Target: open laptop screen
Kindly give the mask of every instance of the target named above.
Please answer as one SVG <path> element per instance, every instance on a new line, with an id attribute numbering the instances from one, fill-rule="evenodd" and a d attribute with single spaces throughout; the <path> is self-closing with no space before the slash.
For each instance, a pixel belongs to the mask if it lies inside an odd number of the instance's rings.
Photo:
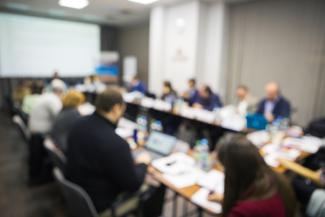
<path id="1" fill-rule="evenodd" d="M 162 155 L 169 155 L 172 151 L 175 146 L 177 141 L 175 137 L 171 136 L 158 132 L 152 132 L 149 137 L 147 142 L 145 146 L 146 148 L 154 152 L 158 153 Z"/>

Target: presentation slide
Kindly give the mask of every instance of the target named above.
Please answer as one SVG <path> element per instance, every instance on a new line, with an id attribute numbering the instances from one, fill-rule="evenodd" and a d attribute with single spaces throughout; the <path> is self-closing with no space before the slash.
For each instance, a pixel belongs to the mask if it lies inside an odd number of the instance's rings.
<path id="1" fill-rule="evenodd" d="M 100 51 L 100 29 L 98 25 L 73 22 L 51 19 L 9 14 L 4 13 L 0 13 L 0 75 L 4 77 L 47 76 L 51 76 L 54 71 L 58 71 L 61 76 L 83 76 L 94 72 L 99 59 Z"/>

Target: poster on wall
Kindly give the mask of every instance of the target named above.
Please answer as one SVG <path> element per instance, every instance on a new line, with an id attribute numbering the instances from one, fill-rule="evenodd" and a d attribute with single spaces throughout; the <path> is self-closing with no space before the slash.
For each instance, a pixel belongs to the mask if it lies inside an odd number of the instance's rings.
<path id="1" fill-rule="evenodd" d="M 95 70 L 97 75 L 101 78 L 102 81 L 107 82 L 116 82 L 118 81 L 119 73 L 119 65 L 118 67 L 119 59 L 119 53 L 115 51 L 103 51 L 105 52 L 101 52 L 99 63 Z"/>

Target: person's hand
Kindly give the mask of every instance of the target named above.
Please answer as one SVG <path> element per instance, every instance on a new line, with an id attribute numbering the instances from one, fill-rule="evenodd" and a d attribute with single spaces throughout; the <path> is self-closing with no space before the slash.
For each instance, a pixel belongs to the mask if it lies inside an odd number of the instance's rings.
<path id="1" fill-rule="evenodd" d="M 215 193 L 213 193 L 208 196 L 208 200 L 211 201 L 221 203 L 223 200 L 223 195 L 221 194 Z"/>
<path id="2" fill-rule="evenodd" d="M 273 114 L 269 113 L 265 114 L 265 117 L 268 122 L 273 122 L 274 118 Z"/>
<path id="3" fill-rule="evenodd" d="M 195 103 L 194 105 L 193 103 L 193 108 L 199 108 L 199 109 L 203 108 L 201 104 Z"/>
<path id="4" fill-rule="evenodd" d="M 146 153 L 143 153 L 139 155 L 136 159 L 136 163 L 140 164 L 141 163 L 149 165 L 148 164 L 150 163 L 151 159 L 150 155 Z"/>

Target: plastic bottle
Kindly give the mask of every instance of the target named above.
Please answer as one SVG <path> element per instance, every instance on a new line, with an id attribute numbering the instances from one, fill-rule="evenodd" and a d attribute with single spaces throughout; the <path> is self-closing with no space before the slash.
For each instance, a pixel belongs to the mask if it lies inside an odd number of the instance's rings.
<path id="1" fill-rule="evenodd" d="M 163 128 L 162 124 L 160 120 L 152 120 L 150 126 L 150 130 L 152 131 L 156 131 L 160 132 L 164 129 Z"/>
<path id="2" fill-rule="evenodd" d="M 200 168 L 201 169 L 205 171 L 209 171 L 211 168 L 209 153 L 208 139 L 201 139 L 196 142 L 195 151 L 195 156 L 194 156 L 198 165 Z"/>

